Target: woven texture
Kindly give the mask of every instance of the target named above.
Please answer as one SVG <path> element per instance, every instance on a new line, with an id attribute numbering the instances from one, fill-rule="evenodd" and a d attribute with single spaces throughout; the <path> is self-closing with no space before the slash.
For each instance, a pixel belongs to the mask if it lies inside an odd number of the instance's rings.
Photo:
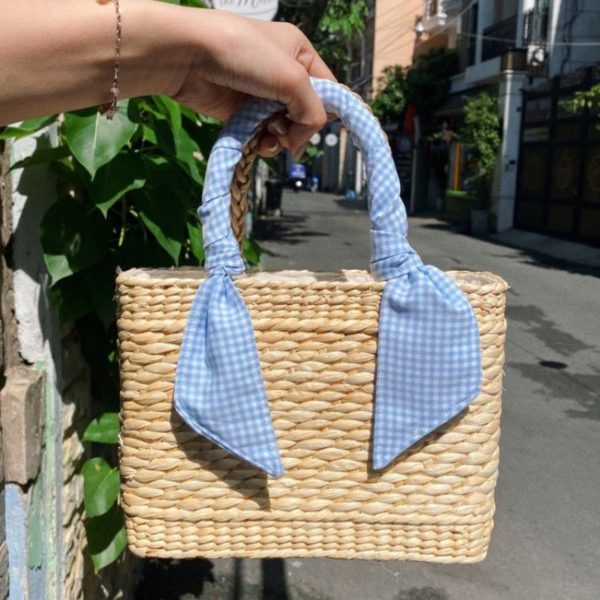
<path id="1" fill-rule="evenodd" d="M 350 90 L 334 82 L 312 78 L 311 83 L 326 110 L 338 115 L 364 157 L 368 182 L 369 225 L 372 249 L 369 269 L 375 279 L 387 281 L 380 301 L 372 461 L 373 468 L 383 469 L 418 440 L 461 412 L 481 390 L 481 354 L 476 319 L 468 302 L 450 278 L 434 266 L 424 265 L 407 240 L 408 219 L 400 196 L 400 183 L 386 135 L 364 101 Z M 243 150 L 267 117 L 284 107 L 279 104 L 254 97 L 244 104 L 223 130 L 212 148 L 207 167 L 200 216 L 202 221 L 207 277 L 199 288 L 190 311 L 182 343 L 175 380 L 174 407 L 187 424 L 198 433 L 275 477 L 285 472 L 271 421 L 252 324 L 245 304 L 230 278 L 243 273 L 245 267 L 230 223 L 231 187 L 236 167 L 243 159 Z"/>
<path id="2" fill-rule="evenodd" d="M 195 432 L 181 417 L 173 402 L 176 369 L 192 304 L 206 273 L 200 270 L 149 271 L 133 270 L 118 275 L 119 333 L 121 368 L 121 416 L 120 465 L 122 477 L 122 497 L 129 548 L 144 557 L 319 557 L 474 562 L 485 558 L 493 524 L 494 494 L 498 469 L 498 448 L 505 325 L 504 315 L 506 282 L 491 273 L 449 272 L 472 307 L 479 331 L 482 382 L 480 394 L 457 416 L 410 447 L 384 469 L 372 470 L 375 382 L 382 384 L 375 353 L 396 340 L 382 332 L 382 311 L 389 285 L 360 270 L 328 275 L 303 272 L 259 273 L 234 278 L 234 290 L 250 319 L 273 429 L 285 474 L 277 480 Z M 236 168 L 231 188 L 233 231 L 239 242 L 242 236 L 248 176 L 254 148 L 252 141 Z M 420 362 L 417 350 L 404 359 Z M 401 228 L 405 229 L 405 215 L 399 214 Z M 445 277 L 437 282 L 454 287 Z"/>
<path id="3" fill-rule="evenodd" d="M 366 273 L 349 272 L 347 277 L 317 275 L 313 278 L 256 274 L 235 281 L 252 319 L 273 422 L 286 475 L 275 480 L 193 432 L 172 408 L 175 369 L 186 319 L 202 275 L 201 271 L 134 271 L 123 272 L 118 279 L 122 396 L 120 462 L 123 483 L 122 498 L 129 546 L 136 555 L 151 557 L 320 557 L 425 560 L 441 562 L 474 562 L 485 558 L 492 526 L 497 468 L 505 325 L 504 314 L 506 282 L 490 273 L 450 273 L 473 306 L 481 336 L 483 383 L 481 394 L 459 416 L 413 446 L 382 472 L 369 468 L 379 305 L 384 283 L 372 281 Z"/>

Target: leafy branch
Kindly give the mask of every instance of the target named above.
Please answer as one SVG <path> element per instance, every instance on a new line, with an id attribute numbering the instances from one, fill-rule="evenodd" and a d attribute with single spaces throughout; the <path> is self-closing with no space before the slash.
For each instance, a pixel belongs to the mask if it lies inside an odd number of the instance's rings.
<path id="1" fill-rule="evenodd" d="M 464 113 L 464 124 L 458 133 L 458 139 L 471 147 L 473 159 L 476 166 L 476 172 L 471 178 L 471 182 L 482 197 L 487 197 L 492 183 L 494 172 L 501 143 L 501 118 L 498 111 L 497 97 L 489 93 L 483 93 L 467 100 Z"/>
<path id="2" fill-rule="evenodd" d="M 119 386 L 114 294 L 114 279 L 117 269 L 136 267 L 164 267 L 202 264 L 204 259 L 201 227 L 197 214 L 206 167 L 206 159 L 220 129 L 218 121 L 197 114 L 166 97 L 156 96 L 120 102 L 118 115 L 111 121 L 104 120 L 94 108 L 66 113 L 58 122 L 58 147 L 38 151 L 12 168 L 47 163 L 57 176 L 57 200 L 42 217 L 41 242 L 50 281 L 50 295 L 62 323 L 74 323 L 79 333 L 83 352 L 90 367 L 93 398 L 102 408 L 102 414 L 86 428 L 83 440 L 101 445 L 97 456 L 87 461 L 83 467 L 88 548 L 96 571 L 116 560 L 125 547 L 125 535 L 118 497 L 119 475 L 112 446 L 117 443 L 118 428 Z M 15 139 L 29 135 L 58 120 L 54 116 L 28 120 L 1 133 L 2 139 Z M 246 259 L 253 265 L 259 260 L 258 247 L 248 240 L 245 245 Z"/>

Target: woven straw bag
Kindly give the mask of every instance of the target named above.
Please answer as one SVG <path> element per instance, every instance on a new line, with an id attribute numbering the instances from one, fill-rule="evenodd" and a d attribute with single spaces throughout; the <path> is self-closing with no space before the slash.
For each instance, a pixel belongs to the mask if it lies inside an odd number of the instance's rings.
<path id="1" fill-rule="evenodd" d="M 205 272 L 199 269 L 129 270 L 117 276 L 121 368 L 121 415 L 120 460 L 123 505 L 129 548 L 142 557 L 322 557 L 415 560 L 442 562 L 475 562 L 485 558 L 493 525 L 494 495 L 498 469 L 498 449 L 505 329 L 505 281 L 492 273 L 448 272 L 469 300 L 477 319 L 480 334 L 483 380 L 480 394 L 461 414 L 416 443 L 386 469 L 374 471 L 369 462 L 371 439 L 379 306 L 385 282 L 375 281 L 367 272 L 317 273 L 250 273 L 234 281 L 250 313 L 275 432 L 286 471 L 283 477 L 273 478 L 222 449 L 187 426 L 173 407 L 174 378 L 187 315 Z M 251 166 L 255 156 L 256 141 L 247 144 L 231 185 L 233 230 L 241 241 Z"/>

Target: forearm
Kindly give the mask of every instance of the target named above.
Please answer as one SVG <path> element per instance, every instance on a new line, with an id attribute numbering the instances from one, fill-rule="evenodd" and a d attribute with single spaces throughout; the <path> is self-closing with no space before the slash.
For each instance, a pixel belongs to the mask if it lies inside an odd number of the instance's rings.
<path id="1" fill-rule="evenodd" d="M 0 125 L 27 118 L 102 104 L 111 100 L 110 88 L 112 83 L 116 36 L 116 12 L 112 2 L 102 4 L 94 0 L 0 0 Z M 120 97 L 124 98 L 152 94 L 174 94 L 186 71 L 184 45 L 189 33 L 189 16 L 194 9 L 184 9 L 152 0 L 120 0 L 122 19 L 121 65 L 119 79 Z"/>

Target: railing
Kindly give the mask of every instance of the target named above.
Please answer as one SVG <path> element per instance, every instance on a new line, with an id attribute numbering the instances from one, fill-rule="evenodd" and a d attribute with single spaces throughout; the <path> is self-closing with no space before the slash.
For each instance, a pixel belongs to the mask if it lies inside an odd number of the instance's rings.
<path id="1" fill-rule="evenodd" d="M 536 8 L 529 10 L 524 13 L 523 30 L 523 39 L 525 43 L 532 44 L 541 44 L 548 41 L 548 7 L 544 7 L 542 8 Z"/>
<path id="2" fill-rule="evenodd" d="M 517 28 L 517 14 L 482 30 L 483 32 L 482 61 L 486 61 L 501 55 L 508 50 L 515 48 L 516 44 Z"/>

